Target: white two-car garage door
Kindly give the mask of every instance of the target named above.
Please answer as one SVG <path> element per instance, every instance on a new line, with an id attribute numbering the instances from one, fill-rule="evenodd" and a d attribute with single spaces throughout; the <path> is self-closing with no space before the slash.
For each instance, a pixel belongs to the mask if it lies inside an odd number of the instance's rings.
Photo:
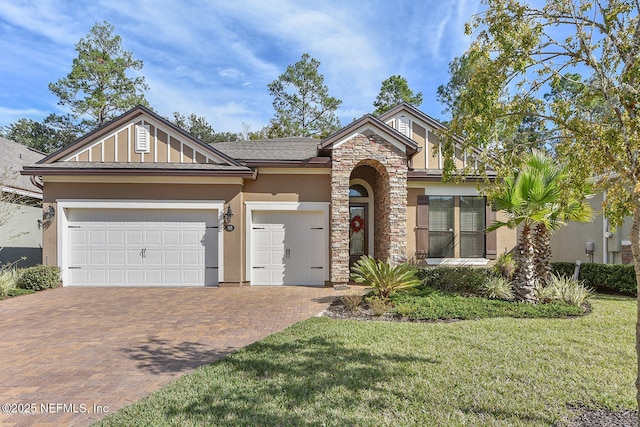
<path id="1" fill-rule="evenodd" d="M 67 242 L 67 263 L 68 273 L 65 285 L 101 286 L 195 286 L 218 285 L 218 228 L 217 211 L 205 210 L 121 209 L 69 209 L 66 234 Z"/>
<path id="2" fill-rule="evenodd" d="M 324 285 L 326 265 L 325 242 L 326 232 L 323 212 L 293 211 L 253 211 L 251 237 L 251 285 Z"/>

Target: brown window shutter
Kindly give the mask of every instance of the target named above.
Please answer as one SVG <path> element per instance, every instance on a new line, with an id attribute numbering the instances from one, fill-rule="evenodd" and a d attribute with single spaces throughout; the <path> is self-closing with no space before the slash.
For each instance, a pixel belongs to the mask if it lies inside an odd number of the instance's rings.
<path id="1" fill-rule="evenodd" d="M 428 257 L 429 239 L 429 196 L 419 195 L 417 201 L 416 235 L 416 259 L 424 259 Z"/>
<path id="2" fill-rule="evenodd" d="M 486 258 L 492 260 L 497 258 L 497 231 L 493 231 L 486 234 Z M 491 204 L 487 203 L 486 206 L 486 225 L 487 227 L 491 225 L 495 222 L 496 218 L 496 212 L 492 208 Z"/>

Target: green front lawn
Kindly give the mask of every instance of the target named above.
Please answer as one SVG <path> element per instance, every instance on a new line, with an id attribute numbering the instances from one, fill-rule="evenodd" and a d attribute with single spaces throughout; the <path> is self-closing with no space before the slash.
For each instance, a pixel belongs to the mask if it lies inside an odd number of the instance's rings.
<path id="1" fill-rule="evenodd" d="M 593 311 L 588 316 L 554 319 L 530 319 L 496 318 L 448 323 L 405 323 L 344 321 L 318 317 L 303 322 L 230 355 L 219 362 L 197 369 L 135 404 L 121 410 L 103 420 L 99 425 L 258 425 L 262 426 L 323 425 L 341 426 L 350 425 L 382 426 L 410 425 L 469 426 L 547 426 L 565 423 L 573 413 L 569 407 L 581 405 L 614 409 L 635 408 L 634 382 L 635 377 L 634 325 L 636 313 L 635 300 L 623 297 L 599 296 L 592 301 Z"/>
<path id="2" fill-rule="evenodd" d="M 464 296 L 454 293 L 445 292 L 426 287 L 412 292 L 403 292 L 392 295 L 393 307 L 393 313 L 407 318 L 411 320 L 469 319 L 478 319 L 496 317 L 535 318 L 552 318 L 583 315 L 585 311 L 582 307 L 573 306 L 560 301 L 542 304 L 533 304 L 521 302 L 515 302 L 492 299 L 476 296 Z"/>

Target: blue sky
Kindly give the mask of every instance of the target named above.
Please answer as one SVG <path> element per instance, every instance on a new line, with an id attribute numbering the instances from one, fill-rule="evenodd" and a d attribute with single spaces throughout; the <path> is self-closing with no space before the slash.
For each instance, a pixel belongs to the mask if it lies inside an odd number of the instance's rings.
<path id="1" fill-rule="evenodd" d="M 162 116 L 171 116 L 174 111 L 206 117 L 216 131 L 241 132 L 243 122 L 253 131 L 260 130 L 274 114 L 267 85 L 306 52 L 321 62 L 320 68 L 331 95 L 344 101 L 337 113 L 343 124 L 370 112 L 383 80 L 396 73 L 404 76 L 413 90 L 424 93 L 423 111 L 436 118 L 442 118 L 443 106 L 436 101 L 436 88 L 448 81 L 447 66 L 453 58 L 462 54 L 470 42 L 463 32 L 464 24 L 479 7 L 479 0 L 309 1 L 281 0 L 189 1 L 149 0 L 36 1 L 0 0 L 0 127 L 23 117 L 40 120 L 52 112 L 65 113 L 47 85 L 67 75 L 77 54 L 73 47 L 96 22 L 108 21 L 115 26 L 115 33 L 122 37 L 123 47 L 145 62 L 141 72 L 150 88 L 146 96 L 152 107 Z"/>

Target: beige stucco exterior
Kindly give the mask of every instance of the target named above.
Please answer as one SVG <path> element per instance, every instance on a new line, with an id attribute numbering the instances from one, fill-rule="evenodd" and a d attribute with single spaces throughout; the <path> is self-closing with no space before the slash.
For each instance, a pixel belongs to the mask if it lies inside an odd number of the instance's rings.
<path id="1" fill-rule="evenodd" d="M 416 252 L 417 196 L 442 195 L 479 195 L 476 183 L 443 184 L 432 175 L 427 179 L 410 177 L 414 171 L 437 171 L 441 169 L 442 157 L 432 119 L 404 115 L 392 116 L 386 122 L 396 127 L 402 117 L 405 135 L 399 135 L 374 118 L 365 118 L 345 128 L 344 139 L 339 133 L 319 145 L 316 156 L 332 159 L 330 164 L 267 161 L 261 166 L 247 167 L 212 147 L 203 145 L 147 110 L 129 113 L 100 131 L 46 159 L 45 167 L 31 171 L 44 177 L 43 209 L 53 206 L 57 212 L 71 201 L 125 201 L 169 203 L 184 202 L 215 202 L 218 210 L 232 209 L 234 230 L 223 232 L 222 248 L 224 276 L 219 285 L 251 285 L 250 212 L 263 209 L 295 210 L 300 206 L 324 213 L 328 227 L 323 229 L 328 241 L 326 253 L 318 255 L 327 257 L 330 270 L 327 283 L 343 283 L 349 280 L 349 189 L 352 181 L 365 182 L 371 190 L 370 223 L 373 239 L 372 254 L 395 263 L 414 259 Z M 46 264 L 59 265 L 59 219 L 63 213 L 58 212 L 58 219 L 43 230 L 43 259 Z M 497 232 L 497 243 L 500 253 L 515 246 L 516 234 L 511 229 Z M 148 126 L 148 153 L 136 153 L 136 126 Z M 463 166 L 467 158 L 457 149 L 456 164 Z M 461 227 L 458 218 L 454 228 Z M 454 257 L 461 256 L 457 248 Z"/>
<path id="2" fill-rule="evenodd" d="M 596 213 L 592 221 L 585 223 L 579 223 L 571 222 L 563 226 L 551 236 L 552 262 L 574 262 L 578 260 L 589 263 L 592 259 L 595 263 L 623 263 L 624 241 L 630 241 L 631 220 L 627 219 L 623 225 L 614 231 L 602 213 L 602 204 L 604 193 L 600 193 L 589 199 L 589 203 Z M 586 252 L 586 242 L 593 242 L 594 246 L 593 259 Z"/>

